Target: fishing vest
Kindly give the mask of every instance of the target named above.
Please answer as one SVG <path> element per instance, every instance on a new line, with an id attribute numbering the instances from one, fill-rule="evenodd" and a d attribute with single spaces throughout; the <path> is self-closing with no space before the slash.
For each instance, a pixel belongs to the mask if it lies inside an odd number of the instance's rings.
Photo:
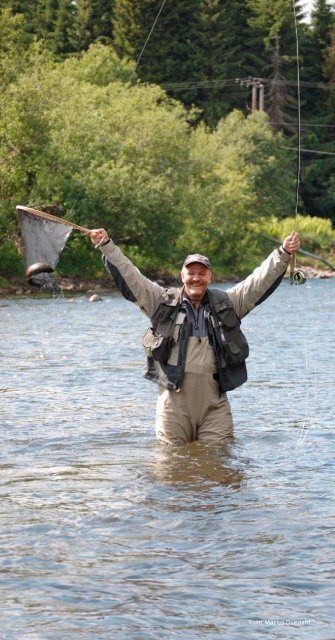
<path id="1" fill-rule="evenodd" d="M 151 319 L 152 326 L 148 329 L 143 338 L 143 344 L 147 358 L 147 364 L 144 377 L 169 389 L 178 391 L 181 385 L 185 369 L 188 338 L 190 334 L 190 326 L 187 320 L 186 310 L 183 306 L 179 289 L 174 288 L 166 290 L 166 301 L 161 303 Z M 213 375 L 217 380 L 221 394 L 232 390 L 247 381 L 247 372 L 245 361 L 249 353 L 248 343 L 240 328 L 240 320 L 227 293 L 219 290 L 211 289 L 207 291 L 204 313 L 207 324 L 209 341 L 214 351 L 217 367 L 217 373 Z"/>

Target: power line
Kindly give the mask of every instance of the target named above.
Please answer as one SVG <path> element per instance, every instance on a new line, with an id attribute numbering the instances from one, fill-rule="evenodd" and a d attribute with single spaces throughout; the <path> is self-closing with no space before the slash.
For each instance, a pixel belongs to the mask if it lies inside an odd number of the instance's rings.
<path id="1" fill-rule="evenodd" d="M 313 124 L 311 123 L 301 122 L 302 129 L 303 128 L 335 128 L 335 125 L 321 124 L 317 123 Z M 278 122 L 270 121 L 271 126 L 272 125 L 281 125 L 286 124 L 288 123 L 282 122 Z M 292 120 L 291 124 L 293 125 L 298 124 Z"/>
<path id="2" fill-rule="evenodd" d="M 330 83 L 314 82 L 300 80 L 300 86 L 311 88 L 323 89 L 330 90 L 335 90 L 335 83 L 329 82 Z M 298 81 L 283 80 L 279 80 L 273 81 L 275 80 L 260 78 L 256 78 L 264 83 L 273 85 L 278 86 L 290 86 L 294 87 L 298 86 Z"/>
<path id="3" fill-rule="evenodd" d="M 275 86 L 279 86 L 298 87 L 298 81 L 283 80 L 277 81 L 265 78 L 248 77 L 246 78 L 218 79 L 214 80 L 207 79 L 196 81 L 170 82 L 164 83 L 160 83 L 160 86 L 165 89 L 181 90 L 207 88 L 216 88 L 232 86 L 249 86 L 254 82 L 260 82 L 264 84 Z M 304 87 L 313 89 L 334 90 L 335 92 L 335 83 L 331 82 L 327 83 L 303 81 L 301 79 L 300 83 L 300 87 Z"/>
<path id="4" fill-rule="evenodd" d="M 235 86 L 237 90 L 240 83 L 239 79 L 221 79 L 219 80 L 212 80 L 192 81 L 160 83 L 160 86 L 165 89 L 172 89 L 176 90 L 204 88 L 218 87 L 218 88 L 226 86 Z M 247 81 L 247 79 L 244 80 Z"/>
<path id="5" fill-rule="evenodd" d="M 314 154 L 318 155 L 322 155 L 333 156 L 335 157 L 335 153 L 331 152 L 314 150 L 309 149 L 301 148 L 301 152 Z M 282 146 L 279 148 L 290 150 L 296 152 L 296 148 L 287 146 Z"/>

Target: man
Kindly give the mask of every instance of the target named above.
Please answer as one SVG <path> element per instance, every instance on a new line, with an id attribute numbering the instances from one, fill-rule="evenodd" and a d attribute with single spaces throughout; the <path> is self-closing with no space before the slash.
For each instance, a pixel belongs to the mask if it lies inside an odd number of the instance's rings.
<path id="1" fill-rule="evenodd" d="M 225 442 L 232 439 L 233 424 L 230 406 L 226 393 L 242 384 L 247 378 L 245 360 L 248 355 L 248 344 L 240 328 L 240 321 L 245 315 L 269 296 L 281 282 L 290 260 L 290 255 L 298 250 L 300 245 L 298 234 L 294 232 L 284 240 L 282 247 L 273 251 L 263 263 L 244 280 L 226 291 L 208 288 L 212 278 L 212 271 L 209 259 L 201 254 L 188 255 L 184 262 L 181 273 L 182 287 L 164 288 L 144 277 L 112 241 L 104 229 L 95 229 L 90 232 L 91 241 L 101 249 L 105 265 L 123 296 L 136 304 L 151 319 L 151 326 L 142 340 L 147 357 L 146 378 L 159 384 L 156 418 L 156 434 L 161 441 L 170 444 L 183 444 L 196 440 L 207 442 Z"/>

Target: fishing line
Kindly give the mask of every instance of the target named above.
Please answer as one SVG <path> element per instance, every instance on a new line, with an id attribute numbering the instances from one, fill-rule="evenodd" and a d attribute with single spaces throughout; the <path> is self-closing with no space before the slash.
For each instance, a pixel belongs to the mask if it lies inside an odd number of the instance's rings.
<path id="1" fill-rule="evenodd" d="M 316 367 L 317 359 L 313 359 L 313 354 L 311 350 L 311 338 L 314 328 L 314 319 L 312 325 L 312 316 L 309 316 L 309 323 L 304 322 L 302 328 L 299 322 L 299 329 L 297 332 L 300 338 L 300 348 L 302 360 L 301 367 L 305 372 L 305 381 L 300 376 L 297 382 L 297 394 L 301 396 L 302 388 L 305 392 L 304 396 L 304 416 L 300 421 L 299 435 L 296 444 L 297 447 L 304 444 L 311 427 L 316 425 L 319 419 L 315 417 L 319 414 L 318 408 L 320 382 L 320 374 Z M 314 308 L 314 303 L 312 300 L 312 287 L 308 281 L 306 288 L 307 300 L 305 294 L 303 300 L 299 298 L 303 293 L 298 291 L 297 313 L 299 313 L 300 304 L 304 304 L 304 308 L 311 313 Z"/>
<path id="2" fill-rule="evenodd" d="M 298 121 L 297 132 L 297 163 L 296 184 L 295 207 L 294 212 L 293 231 L 296 231 L 298 214 L 301 176 L 301 92 L 299 39 L 297 16 L 295 0 L 292 1 L 296 42 L 296 48 L 297 98 Z M 296 446 L 302 445 L 305 440 L 308 428 L 311 423 L 311 418 L 310 393 L 306 393 L 306 404 L 305 415 Z M 303 272 L 296 269 L 296 254 L 294 253 L 291 258 L 290 269 L 290 284 L 303 284 L 307 281 Z M 306 389 L 310 383 L 310 380 L 309 351 L 307 347 L 306 326 L 302 345 L 305 363 L 305 369 L 307 380 Z M 316 384 L 316 375 L 315 377 L 315 386 Z M 311 304 L 309 308 L 313 308 Z"/>
<path id="3" fill-rule="evenodd" d="M 135 66 L 131 74 L 128 83 L 129 85 L 134 75 L 139 64 L 143 54 L 146 48 L 152 34 L 158 21 L 163 9 L 166 2 L 166 0 L 164 0 L 161 4 L 160 8 L 148 35 L 146 40 L 138 57 L 135 63 Z"/>
<path id="4" fill-rule="evenodd" d="M 296 61 L 297 83 L 297 96 L 298 120 L 298 124 L 297 133 L 298 137 L 297 144 L 297 165 L 296 188 L 295 211 L 293 230 L 296 231 L 296 226 L 298 213 L 299 197 L 300 190 L 301 170 L 301 101 L 300 78 L 300 66 L 299 61 L 300 59 L 298 30 L 297 19 L 295 0 L 292 0 L 295 30 L 296 42 Z"/>

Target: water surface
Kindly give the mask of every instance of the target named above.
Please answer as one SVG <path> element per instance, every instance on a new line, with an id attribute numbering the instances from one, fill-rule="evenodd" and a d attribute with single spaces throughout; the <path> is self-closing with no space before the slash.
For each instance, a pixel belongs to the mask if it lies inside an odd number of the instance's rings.
<path id="1" fill-rule="evenodd" d="M 1 405 L 0 598 L 1 640 L 87 640 L 172 640 L 205 640 L 309 637 L 315 640 L 331 640 L 335 637 L 334 610 L 334 341 L 335 281 L 311 281 L 299 288 L 285 282 L 269 300 L 245 319 L 243 325 L 251 347 L 248 383 L 230 394 L 235 422 L 235 441 L 229 448 L 192 444 L 182 447 L 165 447 L 156 442 L 154 431 L 156 386 L 141 378 L 144 358 L 140 342 L 148 321 L 135 307 L 113 293 L 94 305 L 84 296 L 0 299 L 0 397 Z"/>

